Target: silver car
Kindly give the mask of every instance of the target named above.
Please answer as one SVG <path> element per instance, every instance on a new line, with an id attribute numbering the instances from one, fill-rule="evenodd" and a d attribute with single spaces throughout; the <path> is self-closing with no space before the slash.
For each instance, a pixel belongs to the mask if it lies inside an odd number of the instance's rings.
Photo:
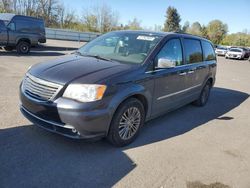
<path id="1" fill-rule="evenodd" d="M 244 59 L 245 55 L 245 51 L 243 49 L 239 48 L 230 48 L 225 55 L 226 60 L 227 58 L 232 59 L 230 58 L 235 59 Z"/>
<path id="2" fill-rule="evenodd" d="M 216 55 L 221 56 L 225 56 L 225 55 L 228 50 L 228 49 L 224 47 L 218 46 L 215 50 Z"/>

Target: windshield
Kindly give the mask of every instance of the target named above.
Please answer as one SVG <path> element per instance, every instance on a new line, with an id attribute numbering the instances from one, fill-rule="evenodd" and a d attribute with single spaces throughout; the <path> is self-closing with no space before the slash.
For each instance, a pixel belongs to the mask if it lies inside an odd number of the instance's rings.
<path id="1" fill-rule="evenodd" d="M 122 62 L 127 63 L 138 64 L 142 63 L 150 52 L 156 45 L 162 37 L 158 35 L 134 33 L 130 32 L 110 32 L 112 33 L 105 34 L 88 43 L 82 47 L 78 51 L 81 55 L 92 56 L 97 56 L 108 59 Z"/>
<path id="2" fill-rule="evenodd" d="M 242 52 L 242 50 L 240 49 L 230 49 L 230 51 L 235 52 Z"/>
<path id="3" fill-rule="evenodd" d="M 227 48 L 223 47 L 219 47 L 216 49 L 223 50 L 227 50 Z"/>

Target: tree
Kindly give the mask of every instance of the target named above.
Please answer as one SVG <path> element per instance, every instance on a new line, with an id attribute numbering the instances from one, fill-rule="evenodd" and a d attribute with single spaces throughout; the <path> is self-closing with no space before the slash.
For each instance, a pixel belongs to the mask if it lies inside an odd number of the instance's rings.
<path id="1" fill-rule="evenodd" d="M 199 22 L 195 22 L 191 25 L 192 26 L 188 28 L 187 31 L 189 33 L 195 35 L 201 36 L 202 35 L 202 31 L 201 33 L 202 28 Z"/>
<path id="2" fill-rule="evenodd" d="M 210 40 L 215 44 L 219 44 L 221 43 L 223 39 L 226 35 L 228 31 L 228 27 L 226 23 L 225 25 L 222 21 L 218 20 L 214 20 L 210 22 L 209 23 L 207 27 L 207 34 Z"/>
<path id="3" fill-rule="evenodd" d="M 178 13 L 176 8 L 169 6 L 167 10 L 166 15 L 165 14 L 166 20 L 164 26 L 164 31 L 169 32 L 176 32 L 180 31 L 180 23 L 181 19 L 179 13 Z"/>
<path id="4" fill-rule="evenodd" d="M 163 30 L 161 25 L 159 25 L 155 24 L 154 27 L 154 31 L 158 32 Z"/>
<path id="5" fill-rule="evenodd" d="M 93 32 L 97 32 L 98 30 L 98 21 L 96 16 L 91 14 L 87 15 L 85 15 L 83 19 L 84 19 L 84 23 L 86 27 L 87 30 Z"/>
<path id="6" fill-rule="evenodd" d="M 119 26 L 118 22 L 119 18 L 119 17 L 118 13 L 113 10 L 108 6 L 105 4 L 102 5 L 94 7 L 84 11 L 83 18 L 83 24 L 85 25 L 89 25 L 89 22 L 96 22 L 97 28 L 98 32 L 104 33 L 113 30 Z"/>
<path id="7" fill-rule="evenodd" d="M 128 22 L 128 23 L 125 27 L 124 29 L 131 30 L 142 30 L 141 23 L 137 18 L 132 19 L 134 20 Z"/>
<path id="8" fill-rule="evenodd" d="M 12 8 L 13 2 L 9 0 L 2 0 L 0 4 L 0 8 L 1 12 L 5 13 L 6 12 L 12 12 Z"/>
<path id="9" fill-rule="evenodd" d="M 209 39 L 207 31 L 207 27 L 204 25 L 202 25 L 201 30 L 201 36 L 205 38 Z"/>
<path id="10" fill-rule="evenodd" d="M 182 28 L 182 32 L 185 33 L 187 33 L 189 29 L 190 25 L 191 24 L 187 21 L 186 21 L 183 26 Z"/>
<path id="11" fill-rule="evenodd" d="M 226 36 L 221 43 L 221 44 L 225 45 L 234 46 L 250 46 L 250 34 L 242 32 L 237 32 L 239 33 L 234 33 Z"/>

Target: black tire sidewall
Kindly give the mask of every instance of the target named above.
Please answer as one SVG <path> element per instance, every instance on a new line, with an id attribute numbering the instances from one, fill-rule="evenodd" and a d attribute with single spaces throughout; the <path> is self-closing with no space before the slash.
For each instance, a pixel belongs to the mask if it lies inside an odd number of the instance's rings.
<path id="1" fill-rule="evenodd" d="M 134 141 L 139 134 L 140 130 L 144 123 L 145 119 L 145 112 L 143 104 L 138 100 L 134 98 L 130 98 L 122 103 L 118 108 L 114 115 L 111 123 L 109 132 L 108 136 L 108 140 L 114 145 L 120 147 L 127 145 Z M 119 123 L 122 116 L 125 111 L 129 108 L 132 108 L 130 107 L 134 107 L 138 108 L 141 114 L 141 121 L 136 133 L 130 139 L 126 140 L 121 139 L 119 133 Z"/>
<path id="2" fill-rule="evenodd" d="M 207 103 L 207 102 L 209 98 L 211 86 L 210 87 L 210 83 L 206 83 L 206 84 L 203 89 L 200 97 L 202 107 L 203 106 Z M 206 99 L 203 101 L 203 98 L 204 92 L 208 92 L 207 95 Z"/>
<path id="3" fill-rule="evenodd" d="M 208 101 L 209 98 L 212 85 L 210 81 L 207 81 L 202 90 L 199 97 L 196 101 L 195 101 L 192 103 L 196 106 L 202 107 L 205 106 Z M 205 101 L 202 101 L 202 96 L 204 92 L 204 90 L 207 88 L 205 87 L 209 87 L 208 94 L 208 96 Z"/>
<path id="4" fill-rule="evenodd" d="M 30 44 L 29 43 L 24 41 L 20 41 L 17 46 L 17 52 L 20 54 L 25 54 L 29 53 L 30 49 Z M 22 47 L 25 45 L 27 48 L 27 50 L 25 51 L 22 50 Z"/>

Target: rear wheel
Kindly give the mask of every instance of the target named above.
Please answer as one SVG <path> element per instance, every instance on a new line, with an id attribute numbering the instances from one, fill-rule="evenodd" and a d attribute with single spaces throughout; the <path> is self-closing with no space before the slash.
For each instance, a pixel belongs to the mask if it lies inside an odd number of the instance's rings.
<path id="1" fill-rule="evenodd" d="M 143 104 L 138 100 L 134 98 L 131 98 L 122 103 L 116 112 L 111 123 L 109 132 L 108 136 L 108 140 L 114 145 L 120 147 L 127 145 L 134 141 L 137 136 L 138 136 L 140 129 L 144 123 L 145 116 L 145 112 Z"/>
<path id="2" fill-rule="evenodd" d="M 11 46 L 7 46 L 3 48 L 6 50 L 4 51 L 11 51 L 15 48 Z"/>
<path id="3" fill-rule="evenodd" d="M 20 54 L 25 54 L 29 53 L 30 49 L 30 43 L 29 43 L 25 41 L 20 41 L 17 45 L 16 49 L 17 47 L 17 52 Z"/>
<path id="4" fill-rule="evenodd" d="M 202 107 L 203 106 L 205 106 L 209 98 L 210 94 L 211 86 L 212 86 L 210 81 L 207 81 L 207 82 L 203 88 L 199 97 L 195 102 L 194 100 L 194 105 Z"/>

